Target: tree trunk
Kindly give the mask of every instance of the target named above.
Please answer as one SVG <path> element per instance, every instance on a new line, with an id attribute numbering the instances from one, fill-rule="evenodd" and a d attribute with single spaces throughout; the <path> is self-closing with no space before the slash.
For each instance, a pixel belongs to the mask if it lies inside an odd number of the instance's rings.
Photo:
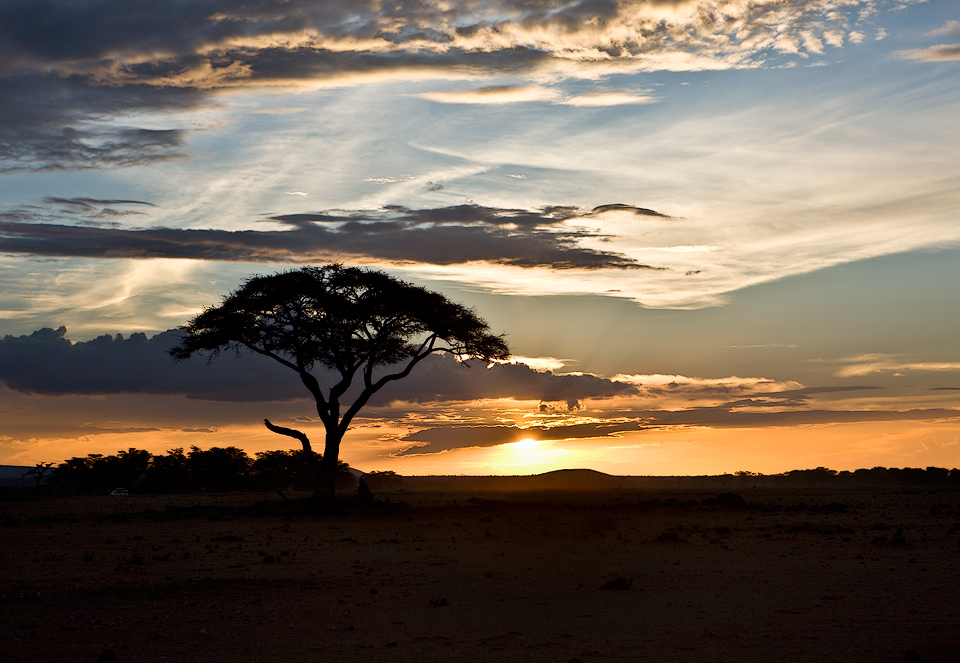
<path id="1" fill-rule="evenodd" d="M 319 488 L 317 496 L 317 504 L 320 509 L 326 511 L 333 511 L 335 506 L 335 487 L 338 468 L 339 449 L 342 437 L 337 432 L 327 430 L 321 466 Z"/>

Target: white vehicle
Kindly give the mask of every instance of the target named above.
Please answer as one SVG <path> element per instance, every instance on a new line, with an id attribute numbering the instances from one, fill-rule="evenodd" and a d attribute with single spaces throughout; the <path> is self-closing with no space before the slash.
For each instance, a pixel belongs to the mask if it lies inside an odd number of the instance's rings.
<path id="1" fill-rule="evenodd" d="M 110 492 L 111 496 L 129 496 L 129 493 L 127 489 L 123 488 L 118 488 Z"/>

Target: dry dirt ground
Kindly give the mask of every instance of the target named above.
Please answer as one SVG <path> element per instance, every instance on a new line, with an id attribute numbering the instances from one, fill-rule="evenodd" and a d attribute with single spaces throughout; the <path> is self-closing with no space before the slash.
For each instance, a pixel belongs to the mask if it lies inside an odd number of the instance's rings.
<path id="1" fill-rule="evenodd" d="M 276 509 L 280 497 L 254 494 L 72 498 L 0 503 L 0 661 L 187 661 L 273 662 L 280 661 L 536 661 L 732 661 L 960 661 L 960 492 L 943 489 L 813 489 L 740 491 L 745 505 L 702 504 L 717 493 L 402 494 L 390 498 L 405 505 L 377 505 L 332 516 L 287 515 Z"/>

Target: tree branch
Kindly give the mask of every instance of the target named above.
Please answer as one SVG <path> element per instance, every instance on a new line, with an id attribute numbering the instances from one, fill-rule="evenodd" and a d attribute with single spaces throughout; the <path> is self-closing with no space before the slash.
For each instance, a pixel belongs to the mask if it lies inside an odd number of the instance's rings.
<path id="1" fill-rule="evenodd" d="M 311 449 L 311 444 L 308 437 L 303 432 L 296 430 L 275 425 L 267 419 L 264 419 L 265 426 L 272 432 L 294 438 L 300 441 L 305 449 Z"/>
<path id="2" fill-rule="evenodd" d="M 310 372 L 304 368 L 298 371 L 301 381 L 310 392 L 314 396 L 318 415 L 326 428 L 336 424 L 336 417 L 338 413 L 332 412 L 331 403 L 325 397 L 318 381 Z"/>
<path id="3" fill-rule="evenodd" d="M 435 334 L 424 352 L 417 352 L 403 370 L 397 373 L 383 376 L 375 384 L 368 378 L 368 374 L 372 372 L 372 364 L 368 362 L 364 375 L 366 387 L 357 399 L 349 408 L 339 423 L 339 431 L 341 435 L 345 433 L 355 415 L 362 409 L 373 395 L 387 384 L 392 381 L 401 379 L 409 375 L 415 365 L 434 352 L 440 350 L 432 347 L 436 339 Z M 422 350 L 425 344 L 420 344 Z"/>
<path id="4" fill-rule="evenodd" d="M 299 372 L 299 369 L 297 365 L 272 352 L 268 351 L 246 343 L 242 342 L 243 346 L 256 353 L 270 358 L 276 361 L 286 367 Z"/>

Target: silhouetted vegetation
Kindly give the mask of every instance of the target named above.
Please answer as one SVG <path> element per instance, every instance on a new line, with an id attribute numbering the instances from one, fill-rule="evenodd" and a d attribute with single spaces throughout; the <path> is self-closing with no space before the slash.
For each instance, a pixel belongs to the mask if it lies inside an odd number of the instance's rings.
<path id="1" fill-rule="evenodd" d="M 188 453 L 178 447 L 160 455 L 132 448 L 111 455 L 91 454 L 66 460 L 55 467 L 50 463 L 37 464 L 43 469 L 40 479 L 32 469 L 24 473 L 41 483 L 43 490 L 0 486 L 0 501 L 25 498 L 39 494 L 62 496 L 108 494 L 121 487 L 133 493 L 172 493 L 250 491 L 275 492 L 312 491 L 315 485 L 311 471 L 300 449 L 257 452 L 252 459 L 241 448 L 229 446 L 206 449 L 192 447 Z M 706 476 L 644 477 L 619 477 L 591 471 L 561 471 L 526 477 L 418 477 L 418 486 L 432 490 L 595 490 L 720 489 L 718 496 L 696 501 L 703 505 L 736 506 L 745 503 L 744 498 L 732 491 L 753 488 L 960 487 L 960 470 L 937 467 L 917 468 L 891 468 L 877 467 L 852 471 L 836 471 L 821 467 L 769 475 L 753 472 Z M 373 494 L 397 491 L 403 486 L 403 477 L 392 471 L 374 471 L 364 474 L 365 484 Z M 346 463 L 339 461 L 335 489 L 342 493 L 357 493 L 358 479 Z M 824 513 L 845 511 L 848 505 L 836 501 L 827 504 L 801 505 L 795 508 Z M 579 482 L 570 480 L 558 484 L 558 477 L 570 479 L 569 474 L 579 472 Z M 319 454 L 315 454 L 316 463 L 323 461 Z"/>
<path id="2" fill-rule="evenodd" d="M 869 469 L 859 469 L 855 471 L 836 471 L 821 467 L 811 470 L 794 470 L 781 475 L 796 483 L 808 485 L 899 485 L 903 486 L 944 485 L 960 485 L 960 470 L 937 467 L 915 468 L 894 468 L 876 467 Z"/>
<path id="3" fill-rule="evenodd" d="M 24 477 L 28 476 L 32 477 L 35 482 L 37 492 L 42 492 L 45 477 L 49 474 L 54 463 L 50 462 L 37 462 L 34 467 L 24 473 Z"/>
<path id="4" fill-rule="evenodd" d="M 245 451 L 233 446 L 204 449 L 194 446 L 186 454 L 183 448 L 175 448 L 162 455 L 152 455 L 148 451 L 131 448 L 113 455 L 90 454 L 84 457 L 74 457 L 59 464 L 49 475 L 48 488 L 56 495 L 75 495 L 108 494 L 119 487 L 133 492 L 154 493 L 219 492 L 249 490 L 279 492 L 312 490 L 313 484 L 310 472 L 301 450 L 281 450 L 258 452 L 252 460 Z M 356 491 L 357 482 L 347 463 L 339 461 L 336 488 L 341 491 Z"/>

